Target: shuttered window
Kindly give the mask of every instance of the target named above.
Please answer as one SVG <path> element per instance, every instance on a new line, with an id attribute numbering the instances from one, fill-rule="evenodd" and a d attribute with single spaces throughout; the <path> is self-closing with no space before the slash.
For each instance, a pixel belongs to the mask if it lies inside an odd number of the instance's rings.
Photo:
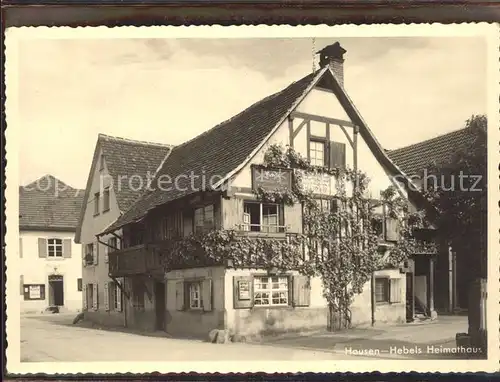
<path id="1" fill-rule="evenodd" d="M 400 303 L 402 302 L 401 293 L 401 287 L 402 285 L 401 278 L 390 279 L 390 303 Z"/>
<path id="2" fill-rule="evenodd" d="M 346 168 L 346 145 L 343 143 L 331 141 L 329 144 L 329 164 L 330 168 Z"/>
<path id="3" fill-rule="evenodd" d="M 399 240 L 399 223 L 398 219 L 387 217 L 386 216 L 385 223 L 385 240 L 390 242 L 394 242 Z"/>
<path id="4" fill-rule="evenodd" d="M 380 277 L 375 279 L 375 299 L 376 303 L 385 303 L 389 302 L 390 296 L 390 279 L 387 277 Z"/>
<path id="5" fill-rule="evenodd" d="M 310 306 L 310 293 L 311 289 L 310 284 L 310 278 L 307 276 L 299 275 L 293 277 L 293 306 L 297 307 Z"/>

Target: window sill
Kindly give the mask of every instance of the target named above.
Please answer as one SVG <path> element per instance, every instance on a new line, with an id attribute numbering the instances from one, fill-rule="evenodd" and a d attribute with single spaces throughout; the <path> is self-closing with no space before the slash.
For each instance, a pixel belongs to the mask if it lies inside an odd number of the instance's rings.
<path id="1" fill-rule="evenodd" d="M 65 259 L 65 258 L 61 256 L 62 257 L 51 257 L 47 256 L 46 259 L 48 261 L 61 261 Z"/>
<path id="2" fill-rule="evenodd" d="M 102 214 L 104 214 L 110 211 L 110 208 L 104 210 L 103 209 Z"/>
<path id="3" fill-rule="evenodd" d="M 283 310 L 292 310 L 295 308 L 291 305 L 255 305 L 250 309 L 260 310 L 264 309 Z"/>
<path id="4" fill-rule="evenodd" d="M 95 213 L 94 212 L 93 217 L 96 217 L 100 215 L 100 213 Z"/>

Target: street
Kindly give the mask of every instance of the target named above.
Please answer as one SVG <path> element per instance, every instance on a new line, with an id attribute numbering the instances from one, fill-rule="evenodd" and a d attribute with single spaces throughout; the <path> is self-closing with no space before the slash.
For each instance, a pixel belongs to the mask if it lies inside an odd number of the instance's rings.
<path id="1" fill-rule="evenodd" d="M 444 353 L 442 349 L 455 348 L 455 333 L 467 330 L 467 317 L 442 317 L 436 322 L 419 325 L 405 325 L 383 328 L 355 329 L 339 333 L 315 333 L 305 336 L 284 336 L 267 338 L 260 343 L 243 343 L 213 344 L 202 341 L 169 338 L 165 335 L 141 335 L 124 332 L 102 330 L 72 325 L 74 315 L 64 314 L 55 314 L 25 317 L 21 317 L 21 362 L 94 361 L 207 361 L 268 360 L 277 361 L 310 360 L 319 361 L 323 360 L 402 359 L 435 359 L 468 358 L 464 355 Z M 429 353 L 429 346 L 436 350 Z"/>

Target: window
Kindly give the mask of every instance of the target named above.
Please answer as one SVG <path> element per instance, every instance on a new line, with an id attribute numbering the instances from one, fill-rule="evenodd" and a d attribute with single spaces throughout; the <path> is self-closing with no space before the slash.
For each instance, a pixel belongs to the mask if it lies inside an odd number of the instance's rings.
<path id="1" fill-rule="evenodd" d="M 161 239 L 169 239 L 176 238 L 182 236 L 183 226 L 183 215 L 178 212 L 177 213 L 173 213 L 167 216 L 163 220 L 162 235 Z"/>
<path id="2" fill-rule="evenodd" d="M 93 264 L 94 260 L 94 244 L 92 243 L 88 243 L 90 244 L 86 244 L 85 249 L 85 263 L 88 264 Z"/>
<path id="3" fill-rule="evenodd" d="M 104 156 L 102 153 L 100 156 L 99 164 L 100 168 L 99 166 L 100 171 L 103 171 L 104 169 Z"/>
<path id="4" fill-rule="evenodd" d="M 24 276 L 22 275 L 20 275 L 20 295 L 23 296 L 24 294 Z"/>
<path id="5" fill-rule="evenodd" d="M 189 308 L 192 309 L 202 309 L 201 298 L 201 282 L 193 282 L 188 284 L 189 300 Z"/>
<path id="6" fill-rule="evenodd" d="M 312 140 L 310 141 L 309 150 L 309 157 L 311 165 L 316 166 L 321 166 L 321 167 L 325 166 L 326 162 L 325 158 L 326 158 L 325 142 L 324 141 L 316 140 Z"/>
<path id="7" fill-rule="evenodd" d="M 244 202 L 243 229 L 244 231 L 267 232 L 285 232 L 283 206 L 276 204 L 269 204 L 254 202 Z"/>
<path id="8" fill-rule="evenodd" d="M 329 144 L 330 147 L 329 152 L 330 150 L 329 166 L 332 168 L 346 168 L 346 145 L 343 143 L 331 141 Z"/>
<path id="9" fill-rule="evenodd" d="M 24 300 L 45 300 L 45 285 L 43 284 L 24 284 L 24 288 L 23 292 L 24 296 Z"/>
<path id="10" fill-rule="evenodd" d="M 105 189 L 104 188 L 103 197 L 103 212 L 106 212 L 110 210 L 110 191 L 109 187 Z"/>
<path id="11" fill-rule="evenodd" d="M 109 282 L 109 286 L 108 293 L 109 291 L 110 310 L 119 311 L 121 311 L 122 301 L 122 295 L 117 282 Z"/>
<path id="12" fill-rule="evenodd" d="M 389 302 L 390 297 L 389 292 L 390 294 L 390 279 L 388 278 L 376 278 L 375 281 L 375 299 L 376 303 L 382 303 Z"/>
<path id="13" fill-rule="evenodd" d="M 100 212 L 100 204 L 99 206 L 100 198 L 100 193 L 95 193 L 94 196 L 94 215 L 98 215 Z"/>
<path id="14" fill-rule="evenodd" d="M 116 237 L 111 237 L 109 238 L 108 239 L 108 253 L 111 252 L 115 251 L 119 249 L 118 246 L 118 242 Z"/>
<path id="15" fill-rule="evenodd" d="M 215 228 L 214 219 L 214 205 L 208 205 L 203 207 L 195 209 L 194 214 L 194 228 L 195 232 L 207 232 Z"/>
<path id="16" fill-rule="evenodd" d="M 77 281 L 77 291 L 81 292 L 83 288 L 82 279 L 83 278 L 78 278 Z"/>
<path id="17" fill-rule="evenodd" d="M 94 285 L 90 283 L 91 284 L 87 284 L 87 289 L 86 287 L 87 293 L 87 307 L 94 309 Z"/>
<path id="18" fill-rule="evenodd" d="M 56 239 L 52 238 L 54 239 L 48 239 L 47 242 L 47 256 L 50 257 L 63 257 L 63 243 L 62 239 Z"/>
<path id="19" fill-rule="evenodd" d="M 289 279 L 285 276 L 271 276 L 267 277 L 254 277 L 254 305 L 265 306 L 288 305 L 288 285 Z"/>

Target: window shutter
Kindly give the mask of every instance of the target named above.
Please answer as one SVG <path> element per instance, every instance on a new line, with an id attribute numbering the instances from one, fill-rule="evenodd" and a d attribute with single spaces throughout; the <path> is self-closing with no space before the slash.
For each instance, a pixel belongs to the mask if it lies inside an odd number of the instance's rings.
<path id="1" fill-rule="evenodd" d="M 83 304 L 83 309 L 86 310 L 87 310 L 88 306 L 88 299 L 87 288 L 87 284 L 85 284 L 82 286 Z"/>
<path id="2" fill-rule="evenodd" d="M 23 258 L 23 242 L 21 236 L 19 239 L 19 254 L 20 258 Z"/>
<path id="3" fill-rule="evenodd" d="M 181 311 L 185 309 L 184 287 L 184 283 L 183 281 L 180 281 L 176 282 L 176 310 Z"/>
<path id="4" fill-rule="evenodd" d="M 116 310 L 120 312 L 122 311 L 122 292 L 121 288 L 117 285 L 115 285 L 115 290 L 117 302 Z M 123 286 L 123 280 L 120 285 L 121 286 Z"/>
<path id="5" fill-rule="evenodd" d="M 336 167 L 341 168 L 345 168 L 346 164 L 346 144 L 342 143 L 331 141 L 329 146 L 330 159 L 329 157 L 330 162 L 329 164 L 332 169 Z"/>
<path id="6" fill-rule="evenodd" d="M 22 275 L 20 275 L 20 295 L 24 296 L 24 276 Z"/>
<path id="7" fill-rule="evenodd" d="M 93 251 L 93 264 L 96 265 L 98 264 L 99 250 L 99 242 L 95 241 L 97 242 L 94 242 Z"/>
<path id="8" fill-rule="evenodd" d="M 92 302 L 93 306 L 93 310 L 97 310 L 98 308 L 98 284 L 94 283 L 96 284 L 93 284 L 93 300 Z"/>
<path id="9" fill-rule="evenodd" d="M 390 299 L 390 303 L 400 303 L 401 301 L 401 279 L 390 279 L 390 293 L 389 297 Z"/>
<path id="10" fill-rule="evenodd" d="M 253 280 L 252 276 L 233 276 L 233 292 L 234 308 L 237 309 L 251 308 L 253 305 Z"/>
<path id="11" fill-rule="evenodd" d="M 385 220 L 385 240 L 393 242 L 394 241 L 398 241 L 399 237 L 399 223 L 398 219 L 392 218 L 387 217 Z"/>
<path id="12" fill-rule="evenodd" d="M 104 246 L 104 263 L 108 263 L 109 261 L 109 246 Z M 107 240 L 108 245 L 110 245 L 111 238 Z"/>
<path id="13" fill-rule="evenodd" d="M 39 258 L 46 258 L 47 256 L 47 239 L 43 238 L 38 238 L 38 246 Z"/>
<path id="14" fill-rule="evenodd" d="M 109 300 L 110 292 L 110 287 L 109 289 L 110 284 L 109 282 L 105 282 L 104 285 L 104 303 L 105 311 L 109 311 L 110 309 L 110 298 Z"/>
<path id="15" fill-rule="evenodd" d="M 63 239 L 63 257 L 66 258 L 71 258 L 72 254 L 72 240 L 70 239 Z"/>
<path id="16" fill-rule="evenodd" d="M 206 311 L 211 311 L 212 309 L 212 280 L 210 279 L 205 279 L 202 284 L 202 302 L 203 310 Z"/>
<path id="17" fill-rule="evenodd" d="M 299 307 L 302 306 L 310 306 L 310 278 L 307 276 L 300 275 L 293 277 L 293 306 Z"/>

